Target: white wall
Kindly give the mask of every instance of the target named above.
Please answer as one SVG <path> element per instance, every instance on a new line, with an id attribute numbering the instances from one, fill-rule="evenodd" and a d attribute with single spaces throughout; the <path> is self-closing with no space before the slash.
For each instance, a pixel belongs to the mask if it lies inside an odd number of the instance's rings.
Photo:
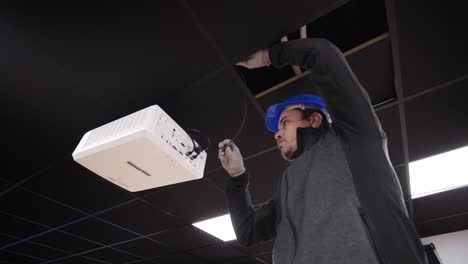
<path id="1" fill-rule="evenodd" d="M 468 230 L 464 230 L 458 232 L 450 233 L 429 237 L 423 238 L 421 239 L 424 245 L 428 244 L 433 243 L 436 249 L 436 251 L 441 260 L 443 264 L 468 264 Z"/>

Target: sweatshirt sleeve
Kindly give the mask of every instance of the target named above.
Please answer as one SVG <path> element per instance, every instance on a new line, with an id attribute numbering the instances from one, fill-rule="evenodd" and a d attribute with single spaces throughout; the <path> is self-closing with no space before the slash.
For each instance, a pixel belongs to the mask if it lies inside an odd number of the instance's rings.
<path id="1" fill-rule="evenodd" d="M 236 236 L 239 243 L 245 246 L 249 246 L 259 242 L 268 240 L 275 236 L 276 228 L 276 199 L 271 200 L 254 208 L 252 204 L 250 194 L 248 190 L 249 177 L 248 173 L 243 173 L 245 174 L 235 177 L 229 178 L 226 187 L 226 194 L 228 209 Z"/>
<path id="2" fill-rule="evenodd" d="M 379 121 L 376 116 L 367 93 L 361 85 L 349 66 L 341 51 L 326 39 L 309 38 L 311 39 L 302 39 L 285 42 L 274 45 L 269 52 L 271 62 L 273 66 L 280 67 L 286 64 L 297 65 L 312 71 L 308 76 L 311 80 L 313 85 L 317 85 L 323 99 L 332 118 L 334 126 L 343 139 L 349 141 L 358 137 L 362 139 L 374 139 L 378 140 L 384 138 L 385 134 L 382 129 Z"/>

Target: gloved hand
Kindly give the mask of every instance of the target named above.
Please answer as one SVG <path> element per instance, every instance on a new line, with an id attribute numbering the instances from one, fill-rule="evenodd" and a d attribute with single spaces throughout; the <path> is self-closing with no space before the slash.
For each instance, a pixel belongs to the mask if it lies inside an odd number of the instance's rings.
<path id="1" fill-rule="evenodd" d="M 227 172 L 231 177 L 235 177 L 241 175 L 245 172 L 245 166 L 244 168 L 243 158 L 238 147 L 230 140 L 226 139 L 218 144 L 218 158 L 220 159 L 222 166 Z"/>
<path id="2" fill-rule="evenodd" d="M 268 49 L 264 49 L 259 51 L 258 51 L 247 58 L 246 60 L 236 63 L 236 65 L 245 67 L 251 69 L 258 68 L 266 66 L 268 66 L 271 64 L 269 56 L 269 51 Z"/>

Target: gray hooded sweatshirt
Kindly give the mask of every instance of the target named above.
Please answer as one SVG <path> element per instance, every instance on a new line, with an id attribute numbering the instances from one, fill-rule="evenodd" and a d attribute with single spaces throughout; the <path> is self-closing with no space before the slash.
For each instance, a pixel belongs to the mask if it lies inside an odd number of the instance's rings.
<path id="1" fill-rule="evenodd" d="M 404 205 L 401 188 L 388 156 L 386 137 L 371 105 L 367 94 L 352 72 L 342 54 L 334 45 L 323 39 L 306 39 L 277 44 L 270 49 L 270 58 L 273 65 L 278 67 L 287 64 L 298 65 L 313 71 L 309 76 L 312 85 L 317 85 L 331 115 L 334 125 L 330 128 L 302 128 L 297 129 L 298 150 L 282 176 L 272 199 L 266 203 L 253 207 L 248 189 L 248 173 L 228 179 L 226 194 L 229 212 L 239 242 L 247 246 L 274 238 L 273 264 L 293 264 L 312 263 L 316 264 L 353 263 L 385 264 L 426 263 L 426 257 L 421 243 Z"/>

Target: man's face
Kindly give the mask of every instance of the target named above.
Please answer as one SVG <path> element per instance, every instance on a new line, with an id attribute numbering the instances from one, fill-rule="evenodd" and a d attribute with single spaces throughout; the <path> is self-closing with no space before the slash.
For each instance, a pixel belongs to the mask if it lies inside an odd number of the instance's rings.
<path id="1" fill-rule="evenodd" d="M 283 111 L 279 118 L 278 131 L 274 136 L 277 142 L 277 145 L 280 150 L 282 155 L 286 160 L 290 160 L 297 149 L 297 128 L 300 127 L 302 128 L 307 127 L 316 127 L 313 124 L 313 118 L 302 120 L 302 114 L 300 110 L 296 109 L 292 109 Z"/>

